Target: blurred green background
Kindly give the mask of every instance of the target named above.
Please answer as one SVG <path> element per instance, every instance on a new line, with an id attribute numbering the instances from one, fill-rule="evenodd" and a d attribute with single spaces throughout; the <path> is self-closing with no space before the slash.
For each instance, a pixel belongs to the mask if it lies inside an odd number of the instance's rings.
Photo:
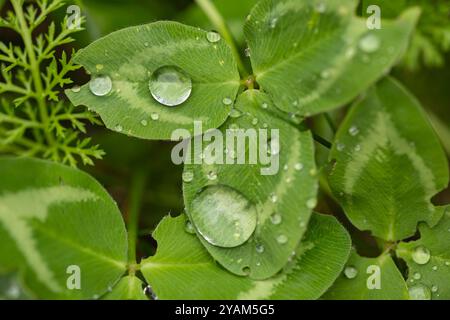
<path id="1" fill-rule="evenodd" d="M 89 172 L 103 184 L 117 201 L 126 219 L 132 194 L 139 186 L 133 178 L 144 171 L 147 177 L 142 199 L 140 230 L 139 253 L 143 257 L 153 254 L 156 246 L 150 236 L 151 232 L 164 215 L 181 213 L 183 209 L 181 178 L 182 167 L 173 165 L 170 157 L 171 143 L 140 140 L 111 132 L 101 127 L 91 127 L 89 133 L 106 153 L 105 159 L 97 161 L 95 166 L 81 168 Z M 423 16 L 406 57 L 393 71 L 393 75 L 406 85 L 419 99 L 429 115 L 443 144 L 450 156 L 450 0 L 395 0 L 396 6 L 390 6 L 386 16 L 393 17 L 407 6 L 418 5 L 422 7 Z M 77 35 L 77 41 L 72 45 L 77 49 L 81 48 L 102 36 L 124 27 L 147 23 L 159 20 L 174 20 L 206 29 L 213 29 L 206 17 L 191 0 L 76 0 L 67 2 L 67 6 L 73 4 L 80 6 L 83 14 L 87 19 L 86 30 Z M 243 56 L 245 45 L 242 29 L 245 18 L 257 0 L 215 0 L 216 5 L 227 21 L 232 32 L 239 44 Z M 352 229 L 339 208 L 326 192 L 321 195 L 318 211 L 335 214 L 352 230 L 355 243 L 369 256 L 375 247 L 364 234 Z M 322 117 L 319 116 L 308 122 L 317 132 L 331 140 L 333 139 Z M 0 28 L 0 41 L 17 43 L 17 36 Z M 450 193 L 448 189 L 436 197 L 435 203 L 450 203 Z M 327 150 L 317 145 L 318 160 L 319 164 L 326 164 Z M 73 75 L 75 83 L 82 84 L 89 78 L 82 71 Z M 337 122 L 345 116 L 346 108 L 342 108 L 332 114 Z M 5 15 L 9 7 L 8 1 L 0 0 L 1 14 Z M 63 7 L 53 19 L 61 20 L 66 13 Z M 375 3 L 381 1 L 369 1 Z"/>

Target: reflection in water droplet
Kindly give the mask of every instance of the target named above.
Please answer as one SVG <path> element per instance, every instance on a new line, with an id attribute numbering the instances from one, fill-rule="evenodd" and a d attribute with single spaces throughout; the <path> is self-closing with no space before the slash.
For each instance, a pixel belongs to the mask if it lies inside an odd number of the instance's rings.
<path id="1" fill-rule="evenodd" d="M 182 176 L 182 180 L 187 183 L 192 182 L 194 177 L 194 173 L 191 171 L 186 171 L 184 172 L 183 172 Z"/>
<path id="2" fill-rule="evenodd" d="M 192 219 L 198 231 L 204 238 L 208 242 L 213 245 L 221 247 L 235 247 L 241 245 L 249 239 L 255 230 L 257 222 L 257 214 L 255 206 L 243 195 L 239 192 L 231 187 L 221 185 L 207 186 L 203 191 L 196 196 L 191 205 L 191 213 Z"/>
<path id="3" fill-rule="evenodd" d="M 185 102 L 190 97 L 192 90 L 192 83 L 191 79 L 182 69 L 175 66 L 165 66 L 158 69 L 153 73 L 149 82 L 149 88 L 151 93 L 155 100 L 166 106 L 177 106 Z"/>
<path id="4" fill-rule="evenodd" d="M 104 96 L 110 93 L 112 89 L 112 82 L 110 77 L 108 76 L 103 75 L 99 75 L 92 78 L 89 83 L 89 88 L 92 93 L 97 96 Z"/>
<path id="5" fill-rule="evenodd" d="M 281 223 L 282 222 L 282 218 L 280 214 L 276 213 L 275 213 L 273 214 L 272 214 L 270 218 L 272 223 L 272 224 L 277 225 Z"/>
<path id="6" fill-rule="evenodd" d="M 221 40 L 221 35 L 219 33 L 212 31 L 210 32 L 208 32 L 206 36 L 208 41 L 212 43 L 215 43 Z"/>
<path id="7" fill-rule="evenodd" d="M 278 240 L 276 241 L 280 244 L 283 244 L 287 243 L 288 239 L 285 235 L 279 235 L 276 240 Z"/>
<path id="8" fill-rule="evenodd" d="M 426 286 L 422 284 L 416 284 L 418 285 L 411 286 L 408 291 L 409 291 L 410 299 L 413 300 L 431 300 L 431 293 L 430 289 Z"/>
<path id="9" fill-rule="evenodd" d="M 415 248 L 412 254 L 413 261 L 418 264 L 423 265 L 429 262 L 429 261 L 431 257 L 430 251 L 425 247 L 423 246 L 419 246 Z"/>
<path id="10" fill-rule="evenodd" d="M 357 276 L 358 272 L 358 270 L 353 266 L 346 266 L 344 270 L 344 275 L 349 279 L 353 279 Z"/>
<path id="11" fill-rule="evenodd" d="M 371 33 L 362 38 L 359 43 L 359 48 L 363 51 L 367 53 L 372 53 L 377 51 L 380 47 L 380 40 L 375 34 Z"/>

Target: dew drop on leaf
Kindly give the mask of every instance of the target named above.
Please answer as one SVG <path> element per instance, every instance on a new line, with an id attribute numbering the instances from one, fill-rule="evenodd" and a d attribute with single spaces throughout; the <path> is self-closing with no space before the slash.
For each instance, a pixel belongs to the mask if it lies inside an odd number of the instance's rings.
<path id="1" fill-rule="evenodd" d="M 185 224 L 185 230 L 186 232 L 191 234 L 195 234 L 195 229 L 191 221 L 187 220 Z"/>
<path id="2" fill-rule="evenodd" d="M 416 280 L 420 280 L 421 278 L 421 274 L 419 272 L 415 272 L 413 275 L 413 278 Z"/>
<path id="3" fill-rule="evenodd" d="M 434 293 L 435 293 L 439 290 L 438 286 L 434 285 L 431 287 L 431 291 Z"/>
<path id="4" fill-rule="evenodd" d="M 103 75 L 99 75 L 94 77 L 93 77 L 89 83 L 89 88 L 92 93 L 97 96 L 104 96 L 110 93 L 112 89 L 112 82 L 110 77 L 108 76 Z"/>
<path id="5" fill-rule="evenodd" d="M 353 266 L 346 266 L 344 270 L 344 275 L 349 279 L 354 279 L 357 275 L 358 274 L 358 270 Z"/>
<path id="6" fill-rule="evenodd" d="M 279 235 L 276 240 L 278 240 L 276 241 L 280 244 L 284 244 L 287 243 L 288 239 L 287 236 L 283 235 Z"/>
<path id="7" fill-rule="evenodd" d="M 296 169 L 294 170 L 301 171 L 304 167 L 305 166 L 301 163 L 297 163 L 298 164 L 295 164 L 294 168 Z"/>
<path id="8" fill-rule="evenodd" d="M 208 41 L 212 43 L 215 43 L 220 41 L 221 39 L 221 35 L 219 33 L 212 31 L 210 32 L 208 32 L 206 36 Z"/>
<path id="9" fill-rule="evenodd" d="M 158 69 L 153 73 L 149 82 L 149 89 L 154 99 L 163 105 L 168 106 L 177 106 L 185 102 L 190 97 L 192 90 L 192 80 L 181 68 L 174 66 L 165 66 Z"/>
<path id="10" fill-rule="evenodd" d="M 324 13 L 326 10 L 326 3 L 321 1 L 322 2 L 318 2 L 315 6 L 315 11 L 319 13 Z"/>
<path id="11" fill-rule="evenodd" d="M 363 52 L 370 53 L 376 52 L 380 47 L 380 42 L 379 38 L 375 35 L 371 33 L 362 38 L 359 42 L 359 47 Z"/>
<path id="12" fill-rule="evenodd" d="M 144 119 L 142 120 L 141 121 L 141 125 L 145 127 L 146 126 L 148 125 L 148 121 Z"/>
<path id="13" fill-rule="evenodd" d="M 214 171 L 210 171 L 207 175 L 208 180 L 209 180 L 213 181 L 217 179 L 217 173 Z"/>
<path id="14" fill-rule="evenodd" d="M 223 100 L 223 104 L 228 106 L 232 104 L 233 103 L 232 99 L 228 98 L 224 98 Z"/>
<path id="15" fill-rule="evenodd" d="M 123 131 L 123 127 L 120 125 L 116 125 L 115 127 L 115 131 L 120 132 L 122 132 Z"/>
<path id="16" fill-rule="evenodd" d="M 184 172 L 183 172 L 182 176 L 182 180 L 187 183 L 192 182 L 194 178 L 194 175 L 192 171 L 186 171 Z"/>
<path id="17" fill-rule="evenodd" d="M 158 113 L 152 113 L 151 115 L 151 119 L 155 121 L 159 120 L 159 116 L 160 117 Z"/>
<path id="18" fill-rule="evenodd" d="M 412 285 L 409 289 L 409 293 L 411 301 L 412 300 L 431 300 L 431 293 L 430 289 L 426 286 L 422 284 L 418 284 L 413 286 Z"/>
<path id="19" fill-rule="evenodd" d="M 354 126 L 351 126 L 348 131 L 351 136 L 357 136 L 359 134 L 359 130 L 358 127 Z"/>
<path id="20" fill-rule="evenodd" d="M 431 257 L 430 252 L 426 247 L 422 246 L 419 246 L 415 248 L 412 254 L 412 258 L 414 262 L 420 265 L 424 265 L 424 264 L 428 263 Z"/>
<path id="21" fill-rule="evenodd" d="M 215 246 L 224 247 L 235 247 L 241 245 L 249 239 L 255 230 L 257 222 L 257 212 L 255 207 L 246 197 L 236 190 L 230 187 L 222 185 L 207 186 L 203 191 L 196 196 L 191 205 L 191 217 L 199 233 L 203 236 L 206 241 Z"/>
<path id="22" fill-rule="evenodd" d="M 79 91 L 81 90 L 80 86 L 75 86 L 71 88 L 71 91 L 75 93 L 81 92 Z"/>
<path id="23" fill-rule="evenodd" d="M 276 213 L 275 213 L 273 214 L 272 214 L 270 218 L 272 223 L 272 224 L 277 225 L 281 223 L 282 222 L 282 218 L 280 214 Z"/>
<path id="24" fill-rule="evenodd" d="M 257 253 L 263 253 L 265 249 L 263 245 L 261 244 L 257 244 L 255 248 Z"/>
<path id="25" fill-rule="evenodd" d="M 242 116 L 242 113 L 238 110 L 234 109 L 233 108 L 230 112 L 229 116 L 232 118 L 238 118 Z"/>
<path id="26" fill-rule="evenodd" d="M 316 207 L 317 203 L 317 199 L 316 198 L 313 198 L 309 199 L 306 203 L 307 208 L 312 209 L 314 209 Z"/>

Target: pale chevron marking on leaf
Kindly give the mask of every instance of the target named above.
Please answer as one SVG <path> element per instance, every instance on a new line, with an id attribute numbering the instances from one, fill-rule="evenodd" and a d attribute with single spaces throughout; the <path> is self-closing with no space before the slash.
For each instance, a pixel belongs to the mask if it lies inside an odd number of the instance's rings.
<path id="1" fill-rule="evenodd" d="M 275 292 L 276 287 L 285 281 L 287 277 L 286 273 L 285 275 L 280 276 L 270 279 L 262 281 L 254 281 L 252 286 L 249 290 L 244 292 L 240 292 L 236 300 L 262 300 L 270 298 Z"/>
<path id="2" fill-rule="evenodd" d="M 29 266 L 35 273 L 39 280 L 54 292 L 60 292 L 61 288 L 39 253 L 33 238 L 33 231 L 27 223 L 27 220 L 35 218 L 42 222 L 47 218 L 48 210 L 52 204 L 68 202 L 93 201 L 99 199 L 96 195 L 90 191 L 78 188 L 67 186 L 57 186 L 38 189 L 25 190 L 14 193 L 7 193 L 0 195 L 0 220 L 6 228 L 10 235 L 16 242 L 17 248 L 23 255 Z"/>
<path id="3" fill-rule="evenodd" d="M 295 166 L 300 158 L 301 156 L 301 142 L 298 134 L 295 134 L 295 138 L 290 146 L 290 150 L 287 150 L 289 157 L 287 162 L 288 170 L 284 171 L 282 168 L 283 165 L 280 162 L 280 167 L 279 182 L 276 186 L 273 193 L 281 200 L 284 196 L 290 189 L 290 185 L 285 182 L 287 178 L 296 179 L 295 170 Z M 270 216 L 273 212 L 275 204 L 269 199 L 266 199 L 266 201 L 262 203 L 258 203 L 257 208 L 259 213 L 258 220 L 261 227 L 265 222 Z M 280 150 L 280 156 L 283 151 L 284 150 Z"/>
<path id="4" fill-rule="evenodd" d="M 433 206 L 429 198 L 437 192 L 434 180 L 434 175 L 430 168 L 428 168 L 423 159 L 417 154 L 415 150 L 408 141 L 401 137 L 396 128 L 389 115 L 383 112 L 379 112 L 376 117 L 375 123 L 369 131 L 367 135 L 361 138 L 364 142 L 363 148 L 359 151 L 352 154 L 353 158 L 347 165 L 344 176 L 344 192 L 350 195 L 353 193 L 354 187 L 364 168 L 370 160 L 378 148 L 386 148 L 390 143 L 395 154 L 400 155 L 406 155 L 419 174 L 421 183 L 425 186 L 426 191 L 424 201 L 429 203 L 429 207 L 432 211 Z M 394 212 L 389 228 L 388 236 L 392 237 L 394 232 L 395 216 Z"/>

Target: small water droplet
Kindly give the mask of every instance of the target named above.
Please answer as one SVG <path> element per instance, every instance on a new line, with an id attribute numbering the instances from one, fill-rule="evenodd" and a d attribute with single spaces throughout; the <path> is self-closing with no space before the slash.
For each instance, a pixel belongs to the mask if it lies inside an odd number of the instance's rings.
<path id="1" fill-rule="evenodd" d="M 341 143 L 337 143 L 336 147 L 337 151 L 341 152 L 345 149 L 345 145 Z"/>
<path id="2" fill-rule="evenodd" d="M 287 243 L 288 239 L 287 236 L 283 235 L 279 235 L 276 240 L 278 240 L 276 241 L 280 244 L 284 244 Z"/>
<path id="3" fill-rule="evenodd" d="M 242 113 L 238 110 L 234 109 L 233 108 L 230 112 L 229 116 L 232 118 L 238 118 L 242 116 Z"/>
<path id="4" fill-rule="evenodd" d="M 211 171 L 209 172 L 208 172 L 207 176 L 208 180 L 209 180 L 213 181 L 217 179 L 217 173 L 215 171 Z"/>
<path id="5" fill-rule="evenodd" d="M 253 118 L 252 121 L 252 125 L 257 125 L 259 121 L 257 118 Z"/>
<path id="6" fill-rule="evenodd" d="M 316 207 L 317 203 L 317 199 L 316 198 L 313 198 L 309 199 L 306 203 L 307 208 L 312 209 L 314 209 Z"/>
<path id="7" fill-rule="evenodd" d="M 269 197 L 271 202 L 274 203 L 276 203 L 278 200 L 278 196 L 274 193 L 272 193 Z"/>
<path id="8" fill-rule="evenodd" d="M 191 79 L 181 68 L 174 66 L 165 66 L 158 69 L 153 73 L 149 82 L 149 89 L 154 99 L 165 106 L 177 106 L 185 102 L 190 97 L 192 90 L 192 83 Z"/>
<path id="9" fill-rule="evenodd" d="M 276 28 L 278 22 L 278 18 L 272 18 L 270 21 L 270 28 L 272 29 Z"/>
<path id="10" fill-rule="evenodd" d="M 431 300 L 431 293 L 430 289 L 426 286 L 422 284 L 416 284 L 418 285 L 411 286 L 408 291 L 409 291 L 410 299 L 413 300 Z"/>
<path id="11" fill-rule="evenodd" d="M 77 86 L 72 87 L 71 90 L 72 92 L 76 93 L 80 92 L 81 88 L 82 87 L 75 85 Z"/>
<path id="12" fill-rule="evenodd" d="M 436 293 L 438 290 L 439 289 L 437 285 L 433 285 L 431 288 L 431 291 L 434 293 Z"/>
<path id="13" fill-rule="evenodd" d="M 228 106 L 232 104 L 233 103 L 232 99 L 231 99 L 227 97 L 228 98 L 224 98 L 223 100 L 223 104 Z"/>
<path id="14" fill-rule="evenodd" d="M 446 266 L 450 266 L 450 262 L 448 261 L 446 261 L 445 264 Z"/>
<path id="15" fill-rule="evenodd" d="M 261 106 L 263 109 L 267 109 L 268 108 L 268 104 L 264 102 L 264 104 L 263 102 Z"/>
<path id="16" fill-rule="evenodd" d="M 423 246 L 419 246 L 415 248 L 412 254 L 413 261 L 418 264 L 421 265 L 428 263 L 431 257 L 430 251 L 425 247 Z"/>
<path id="17" fill-rule="evenodd" d="M 96 66 L 96 70 L 99 71 L 101 71 L 104 67 L 104 65 L 102 64 L 97 64 Z"/>
<path id="18" fill-rule="evenodd" d="M 366 35 L 359 41 L 359 48 L 363 51 L 367 53 L 372 53 L 377 51 L 380 47 L 380 40 L 375 34 L 371 33 Z"/>
<path id="19" fill-rule="evenodd" d="M 110 93 L 112 89 L 112 82 L 110 77 L 108 76 L 103 75 L 99 75 L 94 77 L 93 77 L 89 83 L 89 88 L 92 93 L 97 96 L 104 96 Z"/>
<path id="20" fill-rule="evenodd" d="M 184 172 L 183 172 L 182 176 L 182 180 L 187 183 L 192 182 L 194 177 L 194 173 L 191 171 L 186 171 Z"/>
<path id="21" fill-rule="evenodd" d="M 159 120 L 159 116 L 160 117 L 158 113 L 152 113 L 151 115 L 151 119 L 155 121 Z"/>
<path id="22" fill-rule="evenodd" d="M 361 150 L 361 145 L 357 144 L 354 149 L 357 153 L 358 152 Z"/>
<path id="23" fill-rule="evenodd" d="M 251 57 L 251 49 L 250 48 L 246 48 L 244 52 L 246 57 Z"/>
<path id="24" fill-rule="evenodd" d="M 260 254 L 264 252 L 265 249 L 263 245 L 261 244 L 257 244 L 255 248 L 257 253 L 261 253 Z"/>
<path id="25" fill-rule="evenodd" d="M 317 3 L 316 3 L 315 7 L 315 11 L 319 13 L 323 13 L 325 12 L 327 7 L 326 8 L 326 3 L 324 2 L 319 2 Z"/>
<path id="26" fill-rule="evenodd" d="M 303 170 L 304 166 L 302 163 L 296 163 L 294 167 L 296 171 L 299 171 Z"/>
<path id="27" fill-rule="evenodd" d="M 218 33 L 214 31 L 210 31 L 212 32 L 208 32 L 206 36 L 208 41 L 212 43 L 215 43 L 220 41 L 221 39 L 221 35 Z"/>
<path id="28" fill-rule="evenodd" d="M 438 269 L 438 267 L 437 266 L 433 266 L 432 269 L 433 271 L 437 271 Z"/>
<path id="29" fill-rule="evenodd" d="M 358 270 L 353 266 L 346 266 L 344 270 L 344 275 L 349 279 L 355 279 L 358 274 Z"/>
<path id="30" fill-rule="evenodd" d="M 413 275 L 413 278 L 416 280 L 420 280 L 421 278 L 421 274 L 419 272 L 415 272 Z"/>
<path id="31" fill-rule="evenodd" d="M 256 207 L 242 194 L 236 190 L 230 187 L 222 185 L 213 185 L 207 187 L 200 193 L 196 196 L 191 205 L 191 216 L 197 230 L 203 237 L 206 241 L 215 246 L 229 248 L 238 246 L 246 242 L 251 236 L 256 228 L 257 220 L 257 214 Z"/>
<path id="32" fill-rule="evenodd" d="M 351 136 L 357 136 L 359 134 L 359 130 L 358 127 L 354 126 L 351 126 L 348 131 Z"/>
<path id="33" fill-rule="evenodd" d="M 118 124 L 118 125 L 115 126 L 115 131 L 120 132 L 124 131 L 123 130 L 123 127 L 122 126 Z"/>
<path id="34" fill-rule="evenodd" d="M 142 120 L 140 121 L 142 122 L 140 122 L 143 127 L 144 125 L 144 127 L 148 125 L 148 121 L 144 119 Z"/>
<path id="35" fill-rule="evenodd" d="M 191 234 L 195 234 L 195 230 L 194 226 L 191 221 L 187 220 L 185 224 L 185 230 L 186 232 Z"/>
<path id="36" fill-rule="evenodd" d="M 272 224 L 277 225 L 281 223 L 282 221 L 282 216 L 280 214 L 276 213 L 275 213 L 273 214 L 272 214 L 270 218 L 272 223 Z"/>
<path id="37" fill-rule="evenodd" d="M 331 70 L 323 70 L 321 73 L 321 77 L 324 79 L 328 79 L 331 76 L 332 72 Z"/>

